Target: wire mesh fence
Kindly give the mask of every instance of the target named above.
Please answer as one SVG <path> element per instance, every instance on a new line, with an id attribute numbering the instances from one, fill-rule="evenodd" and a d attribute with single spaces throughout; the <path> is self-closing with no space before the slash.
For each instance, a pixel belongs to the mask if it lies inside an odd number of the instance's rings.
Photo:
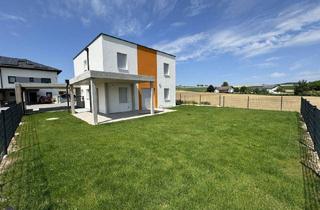
<path id="1" fill-rule="evenodd" d="M 16 128 L 17 128 L 21 120 L 23 113 L 22 105 L 21 103 L 19 104 L 15 104 L 9 107 L 2 108 L 2 109 L 0 113 L 0 150 L 1 148 L 0 155 L 0 161 L 4 155 L 7 154 L 7 149 L 13 136 L 14 136 Z"/>
<path id="2" fill-rule="evenodd" d="M 314 144 L 314 147 L 319 157 L 320 155 L 320 111 L 317 107 L 313 105 L 306 99 L 301 98 L 301 114 L 305 122 L 311 137 Z"/>

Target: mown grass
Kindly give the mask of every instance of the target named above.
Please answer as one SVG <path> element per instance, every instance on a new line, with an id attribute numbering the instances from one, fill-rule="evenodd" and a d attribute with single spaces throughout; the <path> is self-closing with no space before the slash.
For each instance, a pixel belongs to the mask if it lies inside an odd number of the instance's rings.
<path id="1" fill-rule="evenodd" d="M 223 108 L 197 107 L 178 107 L 177 112 L 151 117 L 105 125 L 91 126 L 77 119 L 65 112 L 54 112 L 30 115 L 23 118 L 24 123 L 20 130 L 21 134 L 17 141 L 20 150 L 9 155 L 16 160 L 8 170 L 1 177 L 2 186 L 1 193 L 3 206 L 11 206 L 17 209 L 236 209 L 303 209 L 305 203 L 302 171 L 299 162 L 299 134 L 297 113 Z M 58 116 L 59 120 L 49 121 L 45 119 Z"/>

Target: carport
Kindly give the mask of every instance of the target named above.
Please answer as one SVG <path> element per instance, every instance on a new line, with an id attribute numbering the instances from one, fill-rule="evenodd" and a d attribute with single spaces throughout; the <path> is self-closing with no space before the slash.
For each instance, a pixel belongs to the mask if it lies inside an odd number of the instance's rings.
<path id="1" fill-rule="evenodd" d="M 68 84 L 58 83 L 16 83 L 15 86 L 15 92 L 16 102 L 17 104 L 22 103 L 23 105 L 23 110 L 25 113 L 26 109 L 26 92 L 27 90 L 42 89 L 55 89 L 66 90 L 68 94 Z M 68 102 L 68 106 L 69 108 L 69 104 Z"/>

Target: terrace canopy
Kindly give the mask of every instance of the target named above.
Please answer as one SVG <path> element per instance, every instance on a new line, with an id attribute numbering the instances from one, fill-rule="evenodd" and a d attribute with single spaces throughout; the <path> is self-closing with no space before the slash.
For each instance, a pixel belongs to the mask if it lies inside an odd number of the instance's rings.
<path id="1" fill-rule="evenodd" d="M 71 106 L 72 114 L 75 114 L 74 97 L 74 87 L 80 85 L 89 85 L 90 93 L 91 97 L 90 98 L 91 110 L 93 117 L 93 123 L 98 125 L 98 98 L 96 88 L 96 82 L 102 82 L 106 83 L 111 82 L 127 82 L 133 84 L 144 82 L 150 82 L 150 88 L 155 80 L 153 76 L 140 75 L 121 73 L 110 72 L 90 70 L 81 74 L 70 80 L 70 84 Z M 150 107 L 150 113 L 154 115 L 153 96 L 154 92 L 153 88 L 151 88 Z"/>

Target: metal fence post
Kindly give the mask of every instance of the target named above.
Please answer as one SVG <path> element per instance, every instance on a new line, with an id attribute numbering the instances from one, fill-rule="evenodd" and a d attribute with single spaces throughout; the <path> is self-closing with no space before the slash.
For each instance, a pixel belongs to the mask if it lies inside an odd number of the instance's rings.
<path id="1" fill-rule="evenodd" d="M 249 103 L 250 99 L 249 101 L 249 95 L 247 98 L 247 109 L 249 109 Z"/>
<path id="2" fill-rule="evenodd" d="M 283 96 L 281 96 L 281 100 L 280 111 L 284 110 L 283 109 Z"/>
<path id="3" fill-rule="evenodd" d="M 2 117 L 1 121 L 2 119 L 3 129 L 4 138 L 3 141 L 3 154 L 6 155 L 7 153 L 7 133 L 5 121 L 5 110 L 2 110 L 1 113 Z"/>
<path id="4" fill-rule="evenodd" d="M 199 96 L 199 105 L 201 105 L 201 93 Z"/>
<path id="5" fill-rule="evenodd" d="M 219 105 L 221 108 L 221 95 L 219 95 Z"/>
<path id="6" fill-rule="evenodd" d="M 223 108 L 225 105 L 225 96 L 223 96 Z"/>

